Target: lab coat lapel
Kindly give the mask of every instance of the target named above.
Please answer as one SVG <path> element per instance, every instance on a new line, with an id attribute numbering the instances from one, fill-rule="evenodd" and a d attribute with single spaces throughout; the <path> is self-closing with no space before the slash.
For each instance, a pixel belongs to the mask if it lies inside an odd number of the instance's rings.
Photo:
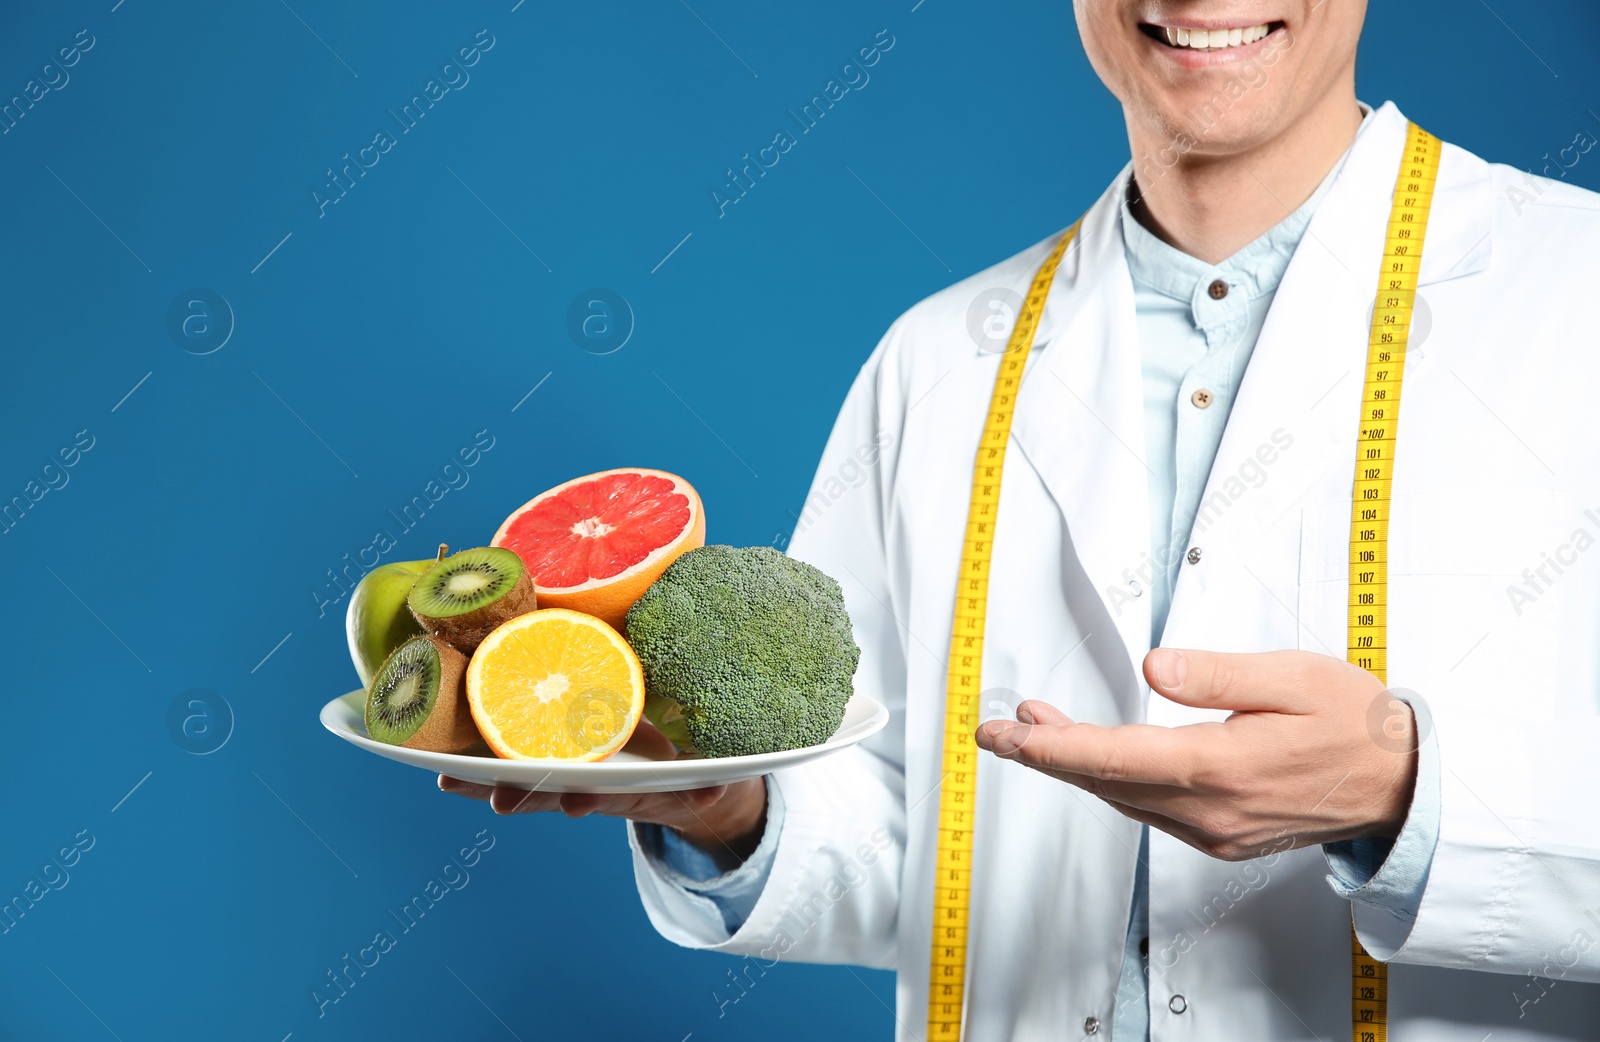
<path id="1" fill-rule="evenodd" d="M 1338 479 L 1325 490 L 1352 487 L 1369 329 L 1393 190 L 1408 123 L 1391 102 L 1381 107 L 1356 142 L 1335 183 L 1319 205 L 1277 291 L 1240 386 L 1201 501 L 1189 545 L 1200 548 L 1203 564 L 1181 568 L 1161 643 L 1182 646 L 1186 623 L 1200 611 L 1206 587 L 1233 579 L 1272 526 L 1296 521 L 1294 512 L 1320 482 Z M 1442 167 L 1424 247 L 1421 286 L 1479 270 L 1487 264 L 1490 250 L 1487 168 L 1482 162 L 1451 149 Z M 1258 487 L 1244 480 L 1265 473 Z"/>
<path id="2" fill-rule="evenodd" d="M 1149 602 L 1142 585 L 1130 585 L 1148 552 L 1149 534 L 1141 375 L 1132 284 L 1125 261 L 1120 226 L 1120 193 L 1126 170 L 1086 214 L 1077 241 L 1063 261 L 1046 302 L 1013 422 L 1012 442 L 1037 473 L 1063 514 L 1072 551 L 1112 618 L 1135 666 L 1149 645 Z"/>

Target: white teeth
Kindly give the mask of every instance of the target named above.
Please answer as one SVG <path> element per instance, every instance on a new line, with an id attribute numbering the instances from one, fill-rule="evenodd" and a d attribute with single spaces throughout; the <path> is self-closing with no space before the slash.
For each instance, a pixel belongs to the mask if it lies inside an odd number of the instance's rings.
<path id="1" fill-rule="evenodd" d="M 1214 30 L 1164 27 L 1163 31 L 1169 45 L 1194 49 L 1206 49 L 1217 50 L 1251 44 L 1267 36 L 1270 30 L 1267 24 L 1245 27 Z"/>

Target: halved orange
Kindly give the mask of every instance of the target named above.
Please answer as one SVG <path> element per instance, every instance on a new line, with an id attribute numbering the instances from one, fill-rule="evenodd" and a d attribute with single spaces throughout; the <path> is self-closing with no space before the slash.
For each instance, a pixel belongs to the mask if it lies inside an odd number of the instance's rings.
<path id="1" fill-rule="evenodd" d="M 633 733 L 642 714 L 645 692 L 641 663 L 629 645 L 612 627 L 592 616 L 566 609 L 548 608 L 525 613 L 495 628 L 473 653 L 464 681 L 471 714 L 486 742 L 499 757 L 511 759 L 555 759 L 577 762 L 601 760 L 617 751 Z"/>
<path id="2" fill-rule="evenodd" d="M 678 556 L 705 543 L 705 523 L 700 497 L 685 479 L 667 472 L 642 468 L 625 468 L 590 474 L 556 486 L 524 504 L 501 524 L 490 545 L 516 551 L 532 574 L 540 606 L 569 608 L 601 618 L 622 633 L 627 610 Z"/>

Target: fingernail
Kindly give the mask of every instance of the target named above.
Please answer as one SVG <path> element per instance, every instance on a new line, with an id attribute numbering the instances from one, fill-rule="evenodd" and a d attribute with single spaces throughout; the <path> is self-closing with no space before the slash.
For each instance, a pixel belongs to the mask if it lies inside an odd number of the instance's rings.
<path id="1" fill-rule="evenodd" d="M 453 781 L 454 780 L 442 775 L 438 779 L 438 788 L 443 791 L 449 791 L 453 786 Z"/>
<path id="2" fill-rule="evenodd" d="M 1183 655 L 1179 652 L 1167 649 L 1158 649 L 1152 653 L 1152 671 L 1161 687 L 1169 689 L 1175 689 L 1181 686 L 1186 676 L 1186 663 Z"/>
<path id="3" fill-rule="evenodd" d="M 1020 721 L 1027 724 L 1032 724 L 1036 722 L 1031 712 L 1027 708 L 1023 707 L 1017 710 L 1016 714 L 1016 718 Z"/>

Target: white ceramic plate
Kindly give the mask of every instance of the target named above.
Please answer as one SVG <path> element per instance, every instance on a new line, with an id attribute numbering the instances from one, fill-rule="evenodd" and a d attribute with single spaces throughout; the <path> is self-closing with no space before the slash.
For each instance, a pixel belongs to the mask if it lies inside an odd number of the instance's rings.
<path id="1" fill-rule="evenodd" d="M 483 755 L 436 753 L 387 744 L 368 738 L 364 723 L 365 691 L 358 689 L 330 701 L 321 711 L 320 720 L 330 732 L 370 752 L 436 773 L 470 781 L 546 792 L 622 793 L 683 790 L 730 783 L 813 760 L 856 744 L 883 729 L 890 717 L 885 706 L 868 696 L 856 692 L 849 701 L 839 730 L 823 744 L 780 752 L 720 758 L 680 757 L 673 759 L 653 758 L 625 749 L 605 760 L 592 763 L 572 763 L 563 761 L 502 759 L 484 751 Z"/>

